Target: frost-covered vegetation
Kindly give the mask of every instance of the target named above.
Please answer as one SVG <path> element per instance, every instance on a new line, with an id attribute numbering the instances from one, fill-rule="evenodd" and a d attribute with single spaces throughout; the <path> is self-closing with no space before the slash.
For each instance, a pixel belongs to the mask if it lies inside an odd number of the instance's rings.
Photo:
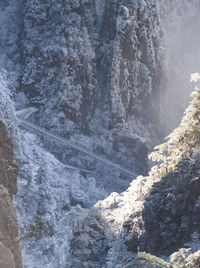
<path id="1" fill-rule="evenodd" d="M 197 268 L 199 267 L 200 255 L 200 251 L 193 253 L 188 249 L 182 249 L 170 256 L 170 262 L 167 262 L 162 259 L 156 257 L 151 255 L 144 252 L 139 253 L 133 262 L 124 267 L 126 268 L 140 268 L 138 267 L 145 268 Z"/>
<path id="2" fill-rule="evenodd" d="M 197 158 L 200 151 L 200 123 L 199 125 L 200 119 L 200 88 L 196 87 L 195 91 L 192 93 L 193 98 L 189 106 L 186 110 L 182 120 L 178 128 L 177 128 L 167 137 L 167 141 L 164 143 L 155 147 L 155 151 L 150 154 L 150 158 L 154 161 L 160 162 L 162 167 L 163 165 L 166 169 L 166 172 L 172 168 L 182 159 L 186 158 L 190 158 L 195 155 Z"/>
<path id="3" fill-rule="evenodd" d="M 175 0 L 171 1 L 140 0 L 134 1 L 124 0 L 122 4 L 115 0 L 108 1 L 102 0 L 90 1 L 86 0 L 52 1 L 35 0 L 17 1 L 0 1 L 1 30 L 0 57 L 4 73 L 0 88 L 0 119 L 4 121 L 15 144 L 15 156 L 20 168 L 18 183 L 18 193 L 15 200 L 20 226 L 24 267 L 75 268 L 81 267 L 104 268 L 122 267 L 134 259 L 139 250 L 157 254 L 169 254 L 191 240 L 191 235 L 199 232 L 198 228 L 200 203 L 198 190 L 199 148 L 200 90 L 196 89 L 194 98 L 186 112 L 181 124 L 169 137 L 167 142 L 159 146 L 151 156 L 160 163 L 152 169 L 148 177 L 139 176 L 124 193 L 113 193 L 103 201 L 96 202 L 104 198 L 114 189 L 125 189 L 132 178 L 126 178 L 117 172 L 113 172 L 70 150 L 47 140 L 40 140 L 37 136 L 19 128 L 15 114 L 14 104 L 10 97 L 10 92 L 17 108 L 24 108 L 31 105 L 39 107 L 39 111 L 31 120 L 76 142 L 85 147 L 120 163 L 140 174 L 147 174 L 147 143 L 152 145 L 159 136 L 158 126 L 161 107 L 161 79 L 164 39 L 163 24 L 179 15 L 183 17 L 188 8 L 198 8 L 198 1 Z M 171 265 L 152 255 L 141 253 L 135 259 L 137 267 L 148 265 L 166 266 Z M 188 259 L 191 267 L 198 262 L 198 253 L 186 255 L 187 250 L 183 250 L 173 256 L 171 262 L 178 267 L 183 260 Z M 70 161 L 74 164 L 96 169 L 96 175 L 81 174 L 79 171 L 69 170 L 65 163 Z M 103 183 L 107 185 L 108 191 L 103 187 Z M 45 148 L 55 154 L 48 153 Z M 199 250 L 197 243 L 195 252 Z M 161 9 L 165 11 L 163 15 Z M 89 209 L 95 203 L 94 207 Z"/>

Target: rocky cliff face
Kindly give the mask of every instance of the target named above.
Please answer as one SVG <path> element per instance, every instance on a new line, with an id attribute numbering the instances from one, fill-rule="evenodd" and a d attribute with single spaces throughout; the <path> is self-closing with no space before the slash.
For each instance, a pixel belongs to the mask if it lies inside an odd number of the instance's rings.
<path id="1" fill-rule="evenodd" d="M 62 229 L 71 235 L 71 221 L 63 229 L 63 223 L 73 207 L 79 204 L 83 207 L 90 207 L 97 201 L 106 197 L 113 189 L 120 191 L 125 189 L 131 179 L 117 172 L 98 164 L 84 156 L 80 157 L 76 152 L 58 147 L 56 154 L 64 162 L 76 164 L 83 162 L 86 167 L 95 166 L 97 170 L 95 175 L 83 175 L 79 172 L 71 171 L 40 147 L 41 143 L 32 135 L 19 131 L 14 113 L 13 103 L 8 97 L 10 89 L 18 109 L 31 105 L 38 107 L 39 112 L 34 119 L 37 123 L 62 135 L 66 135 L 76 142 L 79 140 L 82 145 L 133 170 L 137 174 L 146 174 L 148 169 L 147 160 L 147 147 L 144 141 L 140 136 L 144 131 L 149 138 L 149 129 L 145 132 L 145 128 L 139 119 L 132 123 L 128 119 L 128 108 L 125 103 L 126 99 L 131 107 L 134 101 L 131 97 L 132 92 L 137 95 L 143 96 L 142 92 L 150 96 L 153 87 L 149 78 L 145 78 L 150 63 L 141 63 L 147 59 L 135 51 L 134 44 L 143 43 L 144 53 L 150 54 L 154 62 L 158 61 L 158 55 L 154 56 L 151 48 L 159 37 L 158 18 L 153 16 L 152 19 L 156 29 L 155 36 L 146 36 L 145 32 L 150 30 L 150 24 L 140 21 L 143 15 L 148 22 L 148 14 L 157 12 L 153 5 L 138 2 L 134 5 L 127 1 L 120 5 L 116 2 L 110 3 L 86 1 L 70 1 L 66 3 L 47 1 L 8 1 L 0 4 L 0 15 L 2 22 L 0 29 L 1 35 L 1 80 L 2 86 L 0 98 L 1 105 L 0 114 L 14 140 L 17 160 L 20 168 L 19 175 L 19 192 L 15 199 L 21 230 L 24 267 L 51 265 L 65 265 L 65 253 L 60 260 L 60 251 L 65 250 L 65 236 L 60 234 Z M 131 84 L 133 75 L 137 80 L 136 84 L 142 86 L 141 93 L 138 85 L 132 90 Z M 139 24 L 143 24 L 144 38 L 140 41 Z M 122 53 L 126 59 L 127 72 L 123 72 Z M 121 92 L 119 83 L 123 85 L 123 79 L 128 81 Z M 54 152 L 57 146 L 50 146 L 48 142 L 47 148 Z M 139 116 L 141 105 L 134 103 Z M 131 61 L 126 53 L 128 44 L 130 49 Z M 119 82 L 115 81 L 120 71 L 122 74 Z M 133 40 L 128 37 L 128 32 L 134 35 Z M 105 26 L 106 22 L 110 24 L 110 30 Z M 123 114 L 122 118 L 118 118 L 120 110 Z M 118 92 L 115 97 L 115 84 Z M 127 88 L 128 96 L 123 95 Z M 126 43 L 124 33 L 129 39 Z M 155 63 L 153 67 L 155 72 Z"/>
<path id="2" fill-rule="evenodd" d="M 83 146 L 87 144 L 89 149 L 97 152 L 133 170 L 138 174 L 146 174 L 148 167 L 146 156 L 147 149 L 140 137 L 148 139 L 148 145 L 157 135 L 157 126 L 152 127 L 152 120 L 157 121 L 157 114 L 155 108 L 160 95 L 160 87 L 159 89 L 162 55 L 161 36 L 162 32 L 158 12 L 158 8 L 155 1 L 108 1 L 70 1 L 66 2 L 34 1 L 24 1 L 24 32 L 22 41 L 23 61 L 22 65 L 23 71 L 20 81 L 20 87 L 17 94 L 18 105 L 32 105 L 40 109 L 33 119 L 46 128 L 68 137 Z M 88 165 L 94 165 L 90 160 Z M 127 178 L 127 185 L 131 179 Z"/>
<path id="3" fill-rule="evenodd" d="M 13 207 L 12 200 L 13 195 L 17 193 L 17 183 L 18 167 L 14 161 L 14 157 L 13 148 L 11 140 L 8 136 L 5 125 L 0 120 L 0 212 L 0 222 L 1 220 L 0 229 L 0 266 L 7 268 L 21 268 L 22 266 L 21 252 L 20 247 L 20 243 L 18 231 L 18 226 L 15 208 Z"/>
<path id="4" fill-rule="evenodd" d="M 38 124 L 68 138 L 84 147 L 118 163 L 138 174 L 147 174 L 147 144 L 151 146 L 160 135 L 159 125 L 162 120 L 170 125 L 175 111 L 182 110 L 178 104 L 174 110 L 161 104 L 166 100 L 176 99 L 184 94 L 162 96 L 167 88 L 165 84 L 166 74 L 162 72 L 163 45 L 170 51 L 169 38 L 174 30 L 176 36 L 175 18 L 183 18 L 199 8 L 197 1 L 166 1 L 142 0 L 132 1 L 102 0 L 90 1 L 86 0 L 52 1 L 13 0 L 0 2 L 1 33 L 0 48 L 1 65 L 0 70 L 1 89 L 0 100 L 0 117 L 5 124 L 13 140 L 16 159 L 19 166 L 18 194 L 15 198 L 20 228 L 24 268 L 41 267 L 72 267 L 113 268 L 122 267 L 130 262 L 137 267 L 141 265 L 171 265 L 180 260 L 181 255 L 186 262 L 194 263 L 198 261 L 198 253 L 191 254 L 200 249 L 194 240 L 193 251 L 179 253 L 168 263 L 148 255 L 138 255 L 133 263 L 138 250 L 144 250 L 153 254 L 170 254 L 189 241 L 191 236 L 198 240 L 198 224 L 199 182 L 198 178 L 199 160 L 181 157 L 175 169 L 173 163 L 154 168 L 148 177 L 138 177 L 125 192 L 118 194 L 127 188 L 131 178 L 112 170 L 74 151 L 54 143 L 45 138 L 41 139 L 25 130 L 19 130 L 14 111 L 13 103 L 9 97 L 9 89 L 17 108 L 24 108 L 31 105 L 40 109 L 31 119 Z M 92 175 L 69 169 L 65 163 L 73 164 L 82 168 L 92 168 Z M 2 246 L 2 251 L 9 252 L 7 256 L 13 256 L 3 262 L 15 260 L 15 249 L 10 249 L 8 244 Z M 5 175 L 4 185 L 9 189 L 9 195 L 15 191 L 15 187 Z M 113 191 L 118 191 L 103 201 L 98 202 L 91 210 L 90 207 Z M 189 144 L 194 139 L 190 137 L 185 144 Z M 162 115 L 171 111 L 169 118 Z M 15 234 L 8 234 L 13 237 L 18 232 L 13 228 Z M 199 47 L 197 42 L 192 48 Z M 193 132 L 197 128 L 189 127 Z"/>
<path id="5" fill-rule="evenodd" d="M 153 167 L 147 178 L 141 176 L 134 180 L 126 192 L 121 194 L 113 193 L 106 199 L 97 203 L 92 210 L 82 217 L 81 224 L 78 228 L 73 228 L 73 237 L 71 241 L 71 245 L 73 249 L 69 258 L 69 267 L 78 267 L 77 259 L 81 258 L 83 267 L 104 267 L 119 267 L 127 264 L 130 260 L 135 258 L 135 254 L 139 251 L 143 251 L 151 253 L 158 256 L 168 256 L 172 253 L 170 264 L 162 260 L 149 255 L 139 255 L 129 267 L 136 267 L 143 264 L 146 267 L 180 267 L 180 265 L 186 265 L 182 267 L 191 267 L 192 264 L 197 267 L 200 246 L 199 241 L 199 227 L 200 223 L 199 212 L 200 181 L 199 174 L 200 167 L 199 156 L 199 111 L 200 91 L 197 89 L 194 99 L 187 110 L 179 128 L 176 129 L 170 136 L 169 141 L 157 148 L 158 151 L 151 155 L 162 162 L 157 166 Z M 177 253 L 174 252 L 182 247 L 191 247 L 192 250 L 184 249 Z M 99 234 L 93 235 L 94 231 Z M 77 211 L 73 213 L 76 215 Z"/>
<path id="6" fill-rule="evenodd" d="M 24 72 L 21 83 L 22 88 L 31 104 L 40 107 L 39 119 L 41 124 L 50 127 L 57 127 L 60 132 L 73 134 L 73 127 L 88 134 L 96 131 L 92 124 L 98 127 L 99 132 L 101 128 L 112 130 L 117 124 L 127 122 L 132 119 L 137 121 L 137 119 L 143 120 L 147 123 L 151 123 L 153 96 L 159 94 L 159 80 L 161 68 L 162 51 L 160 43 L 161 31 L 156 1 L 122 1 L 89 1 L 54 2 L 46 1 L 25 1 L 24 38 L 23 56 L 24 60 Z M 44 121 L 47 115 L 55 118 L 55 113 L 58 120 Z M 144 105 L 148 108 L 145 113 L 143 109 Z"/>

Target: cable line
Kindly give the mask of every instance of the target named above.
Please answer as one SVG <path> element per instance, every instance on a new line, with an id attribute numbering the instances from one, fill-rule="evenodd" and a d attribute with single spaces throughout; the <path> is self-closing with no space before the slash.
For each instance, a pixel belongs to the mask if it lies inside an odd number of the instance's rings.
<path id="1" fill-rule="evenodd" d="M 21 126 L 42 134 L 48 136 L 57 141 L 67 145 L 90 156 L 100 161 L 117 169 L 124 172 L 125 173 L 134 177 L 138 176 L 136 174 L 130 171 L 111 161 L 103 158 L 97 155 L 92 152 L 88 151 L 85 149 L 81 147 L 70 142 L 64 138 L 50 132 L 34 124 L 29 122 L 26 120 L 22 118 L 19 118 Z"/>

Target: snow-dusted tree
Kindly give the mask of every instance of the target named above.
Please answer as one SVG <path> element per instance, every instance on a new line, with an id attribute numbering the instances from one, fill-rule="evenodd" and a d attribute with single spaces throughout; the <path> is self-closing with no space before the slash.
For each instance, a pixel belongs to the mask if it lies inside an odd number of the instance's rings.
<path id="1" fill-rule="evenodd" d="M 196 87 L 194 92 L 192 94 L 193 98 L 189 106 L 186 110 L 184 114 L 183 118 L 178 128 L 177 128 L 166 138 L 167 140 L 166 142 L 160 145 L 155 147 L 155 151 L 150 154 L 149 156 L 152 160 L 160 163 L 160 165 L 166 167 L 166 168 L 173 167 L 183 158 L 191 158 L 196 153 L 200 152 L 200 87 Z"/>

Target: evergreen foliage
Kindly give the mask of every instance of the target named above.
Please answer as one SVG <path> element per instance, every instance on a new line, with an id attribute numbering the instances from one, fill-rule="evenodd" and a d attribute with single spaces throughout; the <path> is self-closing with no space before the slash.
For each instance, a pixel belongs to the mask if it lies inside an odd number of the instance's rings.
<path id="1" fill-rule="evenodd" d="M 185 158 L 191 158 L 200 151 L 200 87 L 196 87 L 194 92 L 192 94 L 193 99 L 184 114 L 184 116 L 178 128 L 177 128 L 166 138 L 167 140 L 166 142 L 154 148 L 155 151 L 148 156 L 154 161 L 158 162 L 160 166 L 167 168 L 165 169 L 173 168 L 181 160 Z M 170 170 L 165 170 L 168 171 Z"/>

